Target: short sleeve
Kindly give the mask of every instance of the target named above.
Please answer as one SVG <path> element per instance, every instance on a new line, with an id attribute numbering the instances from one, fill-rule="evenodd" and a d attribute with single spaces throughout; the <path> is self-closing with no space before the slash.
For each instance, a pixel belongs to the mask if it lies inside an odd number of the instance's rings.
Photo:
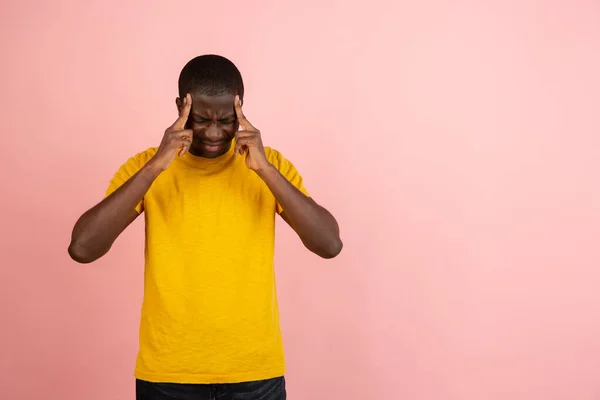
<path id="1" fill-rule="evenodd" d="M 293 164 L 288 160 L 279 152 L 273 149 L 269 149 L 269 160 L 288 181 L 301 192 L 306 196 L 310 197 L 308 192 L 304 185 L 303 178 Z M 276 205 L 276 210 L 278 214 L 282 214 L 283 210 L 282 206 L 278 203 Z"/>
<path id="2" fill-rule="evenodd" d="M 142 168 L 149 158 L 148 151 L 140 153 L 130 158 L 120 167 L 111 180 L 105 194 L 106 198 L 113 193 L 126 182 Z M 135 209 L 139 214 L 144 210 L 144 203 L 143 199 L 136 205 Z"/>

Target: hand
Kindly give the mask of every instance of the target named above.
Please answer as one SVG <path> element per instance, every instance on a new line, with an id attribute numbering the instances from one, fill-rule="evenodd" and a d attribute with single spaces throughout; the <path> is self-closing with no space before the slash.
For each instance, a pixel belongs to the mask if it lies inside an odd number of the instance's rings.
<path id="1" fill-rule="evenodd" d="M 190 129 L 184 129 L 191 109 L 192 99 L 190 94 L 186 94 L 183 102 L 183 106 L 180 111 L 178 119 L 166 130 L 158 150 L 150 162 L 161 171 L 166 170 L 171 164 L 177 154 L 181 156 L 188 152 L 192 142 L 194 132 Z"/>
<path id="2" fill-rule="evenodd" d="M 242 130 L 236 132 L 236 143 L 234 151 L 234 154 L 245 155 L 246 156 L 245 160 L 248 168 L 256 172 L 263 170 L 270 165 L 266 157 L 259 130 L 252 126 L 252 125 L 245 117 L 242 111 L 239 96 L 236 95 L 234 102 L 235 109 L 239 124 Z"/>

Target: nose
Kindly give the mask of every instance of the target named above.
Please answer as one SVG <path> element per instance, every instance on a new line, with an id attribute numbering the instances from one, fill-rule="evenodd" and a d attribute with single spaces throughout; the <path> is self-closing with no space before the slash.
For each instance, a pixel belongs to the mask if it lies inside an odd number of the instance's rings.
<path id="1" fill-rule="evenodd" d="M 207 140 L 214 141 L 218 141 L 223 139 L 223 135 L 221 131 L 217 126 L 216 122 L 211 122 L 209 126 L 206 128 L 205 132 L 205 136 Z"/>

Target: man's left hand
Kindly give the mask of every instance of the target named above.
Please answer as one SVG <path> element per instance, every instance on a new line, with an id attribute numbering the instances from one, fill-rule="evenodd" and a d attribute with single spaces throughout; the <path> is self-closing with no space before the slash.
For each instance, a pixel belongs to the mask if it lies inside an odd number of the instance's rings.
<path id="1" fill-rule="evenodd" d="M 258 172 L 265 169 L 271 165 L 267 160 L 262 142 L 260 131 L 253 126 L 246 118 L 243 114 L 239 97 L 236 95 L 234 102 L 235 111 L 241 129 L 236 134 L 236 142 L 234 150 L 234 154 L 245 155 L 245 159 L 247 167 L 256 172 Z"/>

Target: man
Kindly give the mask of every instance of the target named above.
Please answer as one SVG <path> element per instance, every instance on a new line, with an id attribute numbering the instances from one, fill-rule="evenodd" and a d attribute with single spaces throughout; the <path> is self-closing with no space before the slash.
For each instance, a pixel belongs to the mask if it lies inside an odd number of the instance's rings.
<path id="1" fill-rule="evenodd" d="M 263 146 L 260 132 L 247 120 L 242 111 L 244 88 L 241 74 L 231 61 L 215 54 L 193 58 L 182 70 L 179 79 L 179 96 L 176 100 L 179 117 L 165 132 L 159 147 L 146 150 L 129 159 L 118 171 L 110 183 L 105 199 L 81 216 L 74 227 L 68 254 L 79 263 L 90 263 L 107 253 L 119 234 L 145 211 L 146 235 L 144 295 L 140 331 L 140 346 L 135 369 L 137 400 L 179 399 L 285 399 L 284 360 L 274 276 L 274 236 L 275 214 L 279 214 L 292 228 L 310 251 L 324 258 L 334 258 L 342 249 L 338 225 L 334 217 L 310 197 L 296 168 L 277 151 Z"/>

